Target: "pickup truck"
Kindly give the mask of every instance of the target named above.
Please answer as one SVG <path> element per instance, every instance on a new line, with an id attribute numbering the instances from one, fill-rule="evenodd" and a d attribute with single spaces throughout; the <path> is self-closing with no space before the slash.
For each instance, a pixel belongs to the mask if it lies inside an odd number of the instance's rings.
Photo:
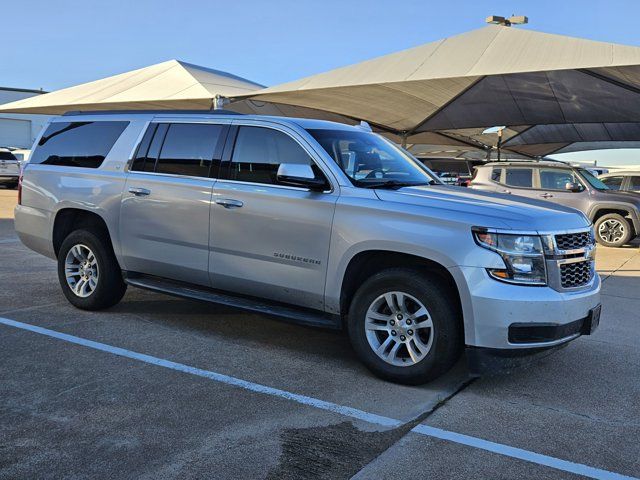
<path id="1" fill-rule="evenodd" d="M 596 329 L 600 313 L 600 280 L 594 268 L 594 234 L 590 220 L 576 210 L 535 200 L 446 186 L 425 166 L 396 145 L 364 128 L 317 120 L 231 114 L 223 111 L 116 112 L 75 112 L 53 119 L 35 143 L 31 159 L 23 170 L 14 225 L 24 245 L 57 261 L 60 285 L 68 301 L 82 310 L 107 309 L 120 301 L 129 286 L 246 309 L 308 325 L 343 329 L 364 365 L 384 379 L 409 384 L 425 383 L 443 374 L 457 362 L 466 347 L 469 365 L 480 370 L 502 360 L 549 351 Z"/>

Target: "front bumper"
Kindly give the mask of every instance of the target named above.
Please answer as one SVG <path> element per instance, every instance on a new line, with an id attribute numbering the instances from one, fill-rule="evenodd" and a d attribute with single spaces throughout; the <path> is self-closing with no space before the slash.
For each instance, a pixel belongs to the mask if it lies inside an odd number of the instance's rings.
<path id="1" fill-rule="evenodd" d="M 450 270 L 459 287 L 464 316 L 465 342 L 467 346 L 493 349 L 518 350 L 547 348 L 561 345 L 580 336 L 582 332 L 578 323 L 589 315 L 589 312 L 600 304 L 600 277 L 596 274 L 591 283 L 580 289 L 572 291 L 559 292 L 549 287 L 524 286 L 502 283 L 490 278 L 484 268 L 476 267 L 455 267 Z M 547 335 L 536 338 L 515 335 L 513 326 L 523 328 L 530 327 L 554 327 L 550 330 L 541 330 L 533 328 L 528 332 L 542 332 Z"/>

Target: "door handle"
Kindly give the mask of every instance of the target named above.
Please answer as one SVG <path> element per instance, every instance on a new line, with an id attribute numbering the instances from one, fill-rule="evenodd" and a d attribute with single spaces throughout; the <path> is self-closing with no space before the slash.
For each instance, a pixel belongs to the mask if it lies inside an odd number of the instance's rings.
<path id="1" fill-rule="evenodd" d="M 502 193 L 511 194 L 512 192 L 510 190 L 506 189 L 502 191 Z"/>
<path id="2" fill-rule="evenodd" d="M 239 208 L 243 206 L 243 202 L 238 200 L 232 199 L 217 199 L 216 198 L 215 203 L 224 207 L 228 209 L 233 208 Z"/>
<path id="3" fill-rule="evenodd" d="M 539 195 L 544 198 L 549 198 L 553 197 L 553 194 L 548 193 L 544 193 L 544 194 Z"/>
<path id="4" fill-rule="evenodd" d="M 133 187 L 128 189 L 129 193 L 131 193 L 136 196 L 145 196 L 150 195 L 151 191 L 147 189 L 143 188 L 139 188 Z"/>

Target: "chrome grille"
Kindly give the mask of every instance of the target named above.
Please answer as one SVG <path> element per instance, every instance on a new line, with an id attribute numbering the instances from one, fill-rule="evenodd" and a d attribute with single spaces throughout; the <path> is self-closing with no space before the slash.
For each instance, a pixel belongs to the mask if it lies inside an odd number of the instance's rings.
<path id="1" fill-rule="evenodd" d="M 594 243 L 590 230 L 585 232 L 562 234 L 555 235 L 556 244 L 558 249 L 563 251 L 583 248 Z"/>
<path id="2" fill-rule="evenodd" d="M 583 286 L 589 283 L 593 277 L 592 261 L 587 260 L 577 262 L 561 264 L 560 266 L 561 284 L 563 288 L 573 288 Z"/>

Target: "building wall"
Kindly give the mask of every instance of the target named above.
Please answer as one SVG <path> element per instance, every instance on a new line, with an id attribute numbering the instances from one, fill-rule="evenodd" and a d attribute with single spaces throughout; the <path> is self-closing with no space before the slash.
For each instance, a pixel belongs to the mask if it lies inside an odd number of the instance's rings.
<path id="1" fill-rule="evenodd" d="M 5 147 L 30 148 L 38 134 L 51 117 L 46 115 L 38 115 L 16 114 L 0 113 L 0 147 Z M 41 94 L 46 93 L 41 91 L 24 89 L 19 89 L 0 87 L 0 104 L 8 103 Z"/>

